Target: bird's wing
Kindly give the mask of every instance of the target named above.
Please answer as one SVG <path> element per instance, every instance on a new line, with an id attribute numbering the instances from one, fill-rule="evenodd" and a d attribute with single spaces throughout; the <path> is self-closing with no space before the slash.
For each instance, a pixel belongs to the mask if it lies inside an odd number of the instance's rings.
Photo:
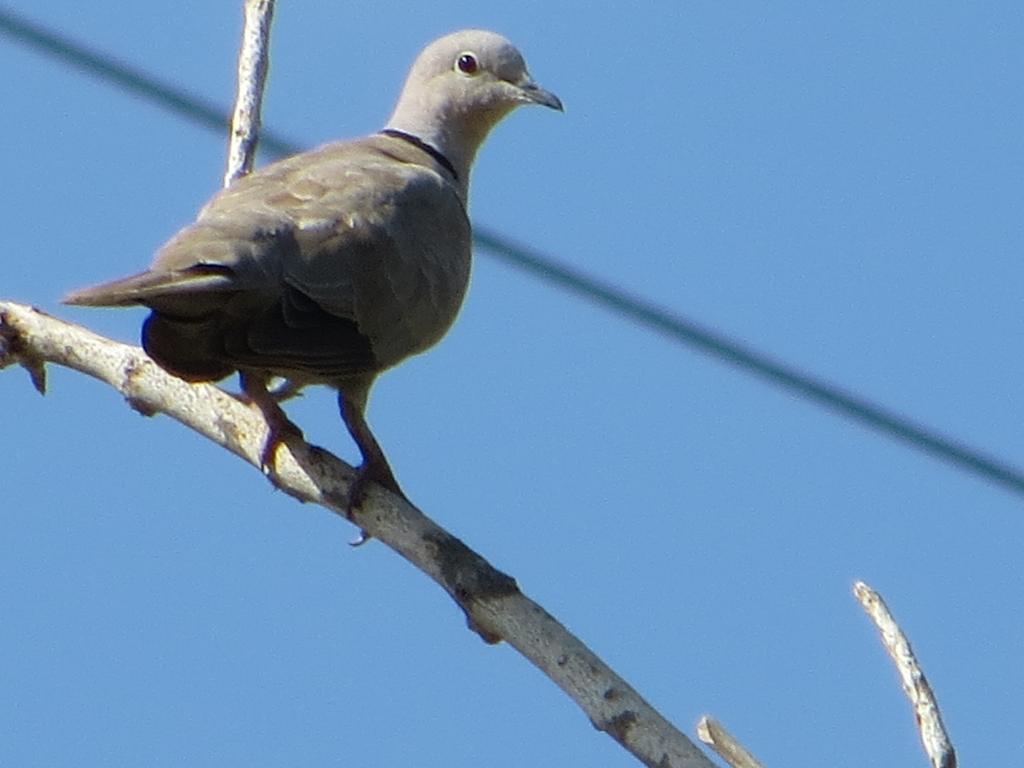
<path id="1" fill-rule="evenodd" d="M 458 191 L 423 151 L 384 136 L 335 144 L 276 163 L 237 181 L 206 204 L 197 220 L 162 247 L 148 272 L 71 294 L 66 302 L 95 305 L 145 304 L 170 323 L 189 323 L 187 338 L 176 339 L 177 328 L 150 323 L 150 336 L 168 340 L 169 356 L 185 356 L 198 333 L 222 337 L 227 362 L 274 370 L 292 366 L 327 376 L 384 368 L 435 343 L 453 322 L 468 281 L 470 250 L 469 224 Z"/>
<path id="2" fill-rule="evenodd" d="M 423 150 L 391 137 L 378 136 L 345 146 L 352 154 L 312 165 L 287 187 L 292 198 L 285 205 L 295 211 L 297 256 L 284 262 L 283 280 L 332 315 L 351 318 L 370 340 L 383 368 L 436 343 L 450 326 L 462 302 L 468 282 L 471 254 L 470 227 L 460 195 L 450 177 L 436 168 L 435 161 Z M 344 174 L 344 185 L 336 180 Z"/>

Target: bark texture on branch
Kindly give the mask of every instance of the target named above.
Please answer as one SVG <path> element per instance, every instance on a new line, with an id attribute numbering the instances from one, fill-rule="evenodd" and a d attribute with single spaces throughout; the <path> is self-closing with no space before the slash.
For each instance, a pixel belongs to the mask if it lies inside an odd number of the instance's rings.
<path id="1" fill-rule="evenodd" d="M 904 691 L 913 708 L 923 747 L 933 768 L 957 768 L 956 753 L 943 723 L 937 700 L 914 653 L 906 636 L 893 617 L 881 595 L 862 581 L 857 581 L 853 589 L 854 595 L 875 624 L 883 644 L 899 673 Z"/>
<path id="2" fill-rule="evenodd" d="M 697 730 L 698 738 L 704 743 L 712 747 L 719 756 L 733 768 L 763 768 L 762 764 L 749 752 L 715 719 L 705 716 L 698 723 Z"/>
<path id="3" fill-rule="evenodd" d="M 522 594 L 513 578 L 495 569 L 482 557 L 403 500 L 373 486 L 364 505 L 353 513 L 352 522 L 427 574 L 451 595 L 466 615 L 469 626 L 490 644 L 505 641 L 538 667 L 582 708 L 596 728 L 609 734 L 645 765 L 661 768 L 712 768 L 714 764 L 688 739 L 543 608 Z M 0 301 L 0 369 L 18 364 L 28 370 L 37 389 L 44 391 L 46 362 L 78 370 L 115 388 L 134 409 L 148 415 L 164 413 L 238 456 L 258 470 L 267 428 L 259 412 L 213 385 L 187 383 L 162 371 L 140 348 L 113 341 L 24 305 Z M 278 451 L 275 469 L 270 478 L 277 487 L 300 501 L 314 503 L 342 516 L 354 469 L 327 451 L 290 437 Z"/>
<path id="4" fill-rule="evenodd" d="M 262 99 L 269 63 L 269 39 L 274 10 L 274 0 L 246 0 L 244 8 L 244 24 L 241 47 L 238 59 L 238 79 L 236 99 L 231 124 L 227 164 L 223 184 L 225 188 L 238 178 L 249 173 L 253 167 L 259 135 Z"/>

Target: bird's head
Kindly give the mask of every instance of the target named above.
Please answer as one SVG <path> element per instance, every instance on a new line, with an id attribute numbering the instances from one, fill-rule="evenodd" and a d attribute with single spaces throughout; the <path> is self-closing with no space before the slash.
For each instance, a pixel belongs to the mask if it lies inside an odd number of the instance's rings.
<path id="1" fill-rule="evenodd" d="M 554 94 L 540 87 L 531 77 L 521 54 L 507 39 L 495 33 L 481 30 L 465 30 L 442 37 L 426 47 L 413 64 L 388 127 L 414 135 L 439 150 L 462 172 L 467 173 L 477 151 L 491 129 L 515 107 L 526 104 L 538 104 L 562 111 L 562 103 Z"/>

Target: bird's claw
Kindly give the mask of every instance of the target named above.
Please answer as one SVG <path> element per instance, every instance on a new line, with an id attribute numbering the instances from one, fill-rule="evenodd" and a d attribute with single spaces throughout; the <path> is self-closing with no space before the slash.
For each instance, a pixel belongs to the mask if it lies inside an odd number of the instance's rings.
<path id="1" fill-rule="evenodd" d="M 360 530 L 358 538 L 354 540 L 349 542 L 349 546 L 356 548 L 361 546 L 365 544 L 373 538 L 373 537 L 364 530 Z"/>
<path id="2" fill-rule="evenodd" d="M 345 504 L 345 510 L 347 518 L 352 521 L 354 511 L 360 508 L 365 501 L 371 483 L 375 483 L 408 502 L 407 498 L 399 486 L 390 468 L 387 463 L 365 463 L 357 469 L 355 476 L 350 484 Z M 361 546 L 373 538 L 366 530 L 360 530 L 358 538 L 350 542 L 350 546 L 356 547 Z"/>
<path id="3" fill-rule="evenodd" d="M 408 499 L 398 484 L 390 468 L 386 462 L 365 462 L 357 470 L 355 476 L 350 484 L 346 501 L 346 511 L 350 519 L 353 511 L 361 507 L 365 500 L 371 483 L 375 483 L 407 501 Z"/>
<path id="4" fill-rule="evenodd" d="M 268 432 L 260 453 L 260 467 L 265 475 L 270 476 L 275 468 L 278 448 L 290 439 L 295 438 L 300 440 L 304 439 L 303 431 L 287 418 L 283 422 L 273 423 L 268 422 Z"/>

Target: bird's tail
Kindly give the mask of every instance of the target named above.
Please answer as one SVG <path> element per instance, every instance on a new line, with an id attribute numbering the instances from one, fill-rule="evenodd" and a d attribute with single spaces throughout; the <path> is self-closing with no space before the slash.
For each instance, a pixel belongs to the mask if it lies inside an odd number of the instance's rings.
<path id="1" fill-rule="evenodd" d="M 99 307 L 116 307 L 143 305 L 154 310 L 142 327 L 142 342 L 146 352 L 166 370 L 188 381 L 215 381 L 227 376 L 235 368 L 224 361 L 223 332 L 218 311 L 234 287 L 228 275 L 218 269 L 192 269 L 177 271 L 150 271 L 69 293 L 63 300 L 64 304 Z"/>
<path id="2" fill-rule="evenodd" d="M 208 294 L 214 303 L 221 302 L 214 295 L 234 290 L 238 287 L 233 283 L 228 270 L 211 265 L 198 265 L 189 269 L 177 271 L 147 271 L 117 280 L 70 292 L 61 301 L 66 304 L 83 306 L 114 307 L 144 305 L 156 308 L 165 303 L 178 306 L 185 302 L 200 313 L 205 312 L 201 295 Z"/>
<path id="3" fill-rule="evenodd" d="M 128 306 L 141 303 L 138 296 L 140 284 L 148 273 L 141 273 L 126 278 L 70 292 L 63 297 L 62 303 L 71 305 L 88 306 Z"/>

